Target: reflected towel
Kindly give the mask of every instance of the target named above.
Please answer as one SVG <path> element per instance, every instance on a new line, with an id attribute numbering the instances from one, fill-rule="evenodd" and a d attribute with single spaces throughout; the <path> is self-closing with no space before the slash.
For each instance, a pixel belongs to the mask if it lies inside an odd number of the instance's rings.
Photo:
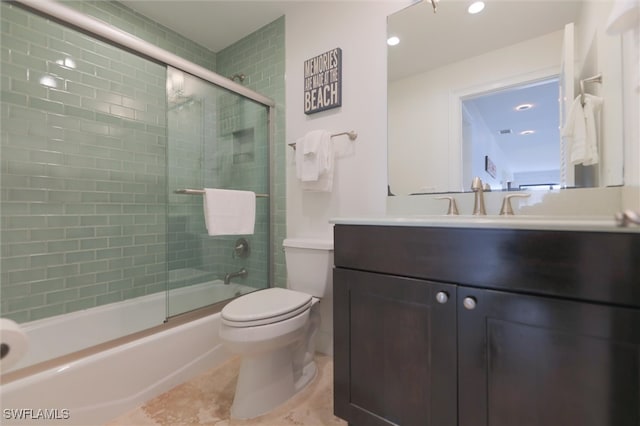
<path id="1" fill-rule="evenodd" d="M 255 193 L 250 191 L 242 191 L 206 188 L 205 187 L 203 201 L 205 224 L 209 236 L 222 235 L 254 234 L 256 208 Z"/>
<path id="2" fill-rule="evenodd" d="M 599 163 L 598 138 L 598 130 L 596 122 L 597 115 L 601 108 L 604 99 L 588 94 L 584 94 L 584 106 L 581 102 L 581 96 L 576 97 L 572 105 L 565 125 L 562 131 L 562 136 L 567 140 L 570 152 L 570 160 L 572 164 L 593 165 Z"/>

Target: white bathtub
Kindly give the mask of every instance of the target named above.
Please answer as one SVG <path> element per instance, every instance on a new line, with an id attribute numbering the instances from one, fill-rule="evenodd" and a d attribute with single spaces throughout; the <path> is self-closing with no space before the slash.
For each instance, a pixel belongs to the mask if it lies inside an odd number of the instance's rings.
<path id="1" fill-rule="evenodd" d="M 222 347 L 218 338 L 219 314 L 213 314 L 75 361 L 1 385 L 0 398 L 2 409 L 0 424 L 7 425 L 30 424 L 99 425 L 228 359 L 229 355 Z M 164 313 L 166 299 L 152 295 L 128 301 L 66 315 L 49 320 L 38 321 L 38 327 L 26 328 L 31 341 L 30 352 L 40 345 L 34 339 L 43 337 L 53 344 L 60 340 L 65 340 L 63 348 L 47 348 L 47 359 L 54 353 L 68 353 L 70 343 L 59 336 L 78 336 L 78 348 L 86 347 L 89 335 L 98 343 L 123 335 L 122 328 L 118 329 L 119 335 L 114 335 L 114 328 L 127 326 L 131 318 L 150 312 L 154 315 L 160 304 Z M 189 305 L 189 300 L 219 296 L 228 292 L 229 297 L 256 289 L 236 284 L 227 285 L 217 282 L 172 291 L 171 300 Z M 37 416 L 50 416 L 47 421 Z M 15 419 L 21 415 L 27 419 Z M 128 308 L 136 312 L 127 312 Z"/>

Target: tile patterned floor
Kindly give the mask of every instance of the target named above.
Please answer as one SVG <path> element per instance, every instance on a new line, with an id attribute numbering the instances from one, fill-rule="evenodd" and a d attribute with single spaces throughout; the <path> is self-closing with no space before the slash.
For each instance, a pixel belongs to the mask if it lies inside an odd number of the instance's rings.
<path id="1" fill-rule="evenodd" d="M 332 375 L 333 365 L 332 358 L 322 355 L 317 355 L 318 375 L 310 385 L 283 405 L 264 415 L 250 420 L 229 420 L 229 413 L 239 369 L 239 359 L 235 358 L 149 401 L 142 406 L 122 415 L 107 424 L 107 426 L 209 425 L 216 426 L 288 426 L 293 425 L 316 426 L 347 426 L 345 422 L 333 416 L 333 386 Z"/>

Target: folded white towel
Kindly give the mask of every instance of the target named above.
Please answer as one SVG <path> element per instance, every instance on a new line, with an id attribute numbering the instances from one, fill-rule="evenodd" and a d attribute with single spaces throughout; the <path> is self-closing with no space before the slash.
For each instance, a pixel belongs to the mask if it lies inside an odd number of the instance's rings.
<path id="1" fill-rule="evenodd" d="M 296 140 L 296 169 L 297 177 L 303 182 L 316 182 L 327 169 L 327 151 L 331 143 L 331 136 L 329 132 L 322 130 L 314 130 L 309 132 L 302 138 Z"/>
<path id="2" fill-rule="evenodd" d="M 310 132 L 296 142 L 296 168 L 297 176 L 301 181 L 301 186 L 304 191 L 318 192 L 328 192 L 332 191 L 333 184 L 334 152 L 330 132 L 323 130 L 316 130 Z"/>
<path id="3" fill-rule="evenodd" d="M 603 102 L 602 98 L 597 97 L 589 94 L 584 94 L 584 106 L 580 94 L 574 101 L 572 105 L 564 127 L 562 131 L 562 136 L 567 140 L 570 152 L 570 160 L 572 164 L 591 165 L 599 163 L 598 142 L 598 132 L 596 122 L 597 115 Z"/>
<path id="4" fill-rule="evenodd" d="M 205 224 L 209 236 L 222 235 L 253 234 L 255 225 L 256 208 L 255 193 L 250 191 L 242 191 L 206 188 L 205 187 L 203 200 Z"/>

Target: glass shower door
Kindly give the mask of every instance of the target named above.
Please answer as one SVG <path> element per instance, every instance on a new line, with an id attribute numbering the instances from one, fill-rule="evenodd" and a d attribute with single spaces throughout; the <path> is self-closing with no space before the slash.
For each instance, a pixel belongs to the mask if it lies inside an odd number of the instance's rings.
<path id="1" fill-rule="evenodd" d="M 267 107 L 175 69 L 169 67 L 167 81 L 168 117 L 168 251 L 169 277 L 168 315 L 173 316 L 244 294 L 269 285 L 269 128 Z M 201 190 L 205 188 L 215 188 L 253 191 L 266 197 L 256 197 L 256 221 L 254 235 L 209 236 L 205 228 L 203 210 L 203 196 L 199 193 L 182 193 L 183 189 Z"/>

